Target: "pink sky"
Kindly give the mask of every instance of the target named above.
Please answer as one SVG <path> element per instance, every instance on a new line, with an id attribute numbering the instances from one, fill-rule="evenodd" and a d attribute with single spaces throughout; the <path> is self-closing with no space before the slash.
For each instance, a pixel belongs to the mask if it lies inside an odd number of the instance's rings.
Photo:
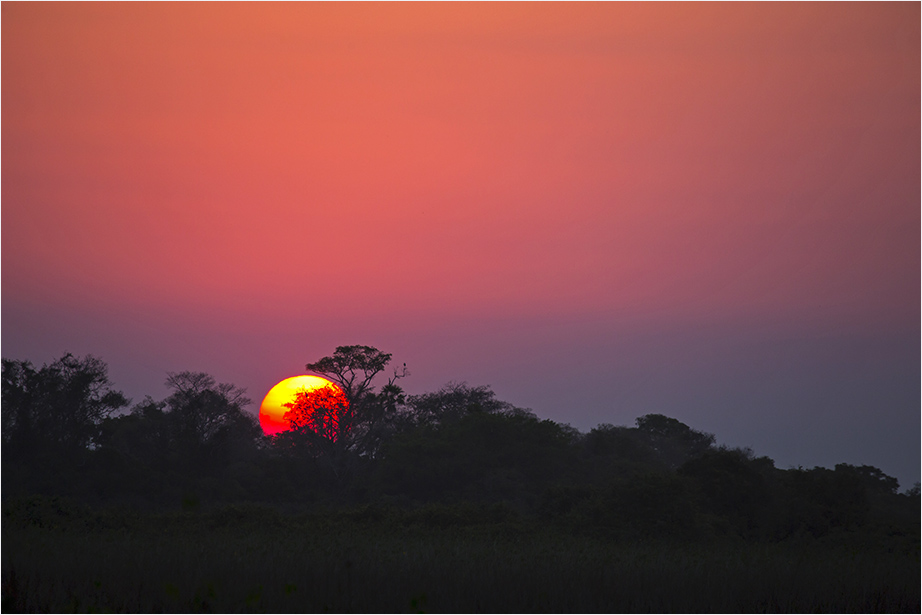
<path id="1" fill-rule="evenodd" d="M 586 429 L 598 422 L 630 422 L 654 402 L 640 394 L 620 412 L 588 400 L 572 411 L 541 401 L 562 398 L 561 391 L 531 398 L 523 373 L 558 369 L 559 357 L 591 356 L 595 366 L 625 348 L 592 346 L 629 330 L 672 341 L 682 332 L 706 330 L 711 344 L 744 333 L 801 340 L 817 333 L 873 340 L 913 340 L 918 363 L 920 247 L 920 9 L 918 4 L 109 4 L 3 3 L 2 8 L 2 269 L 4 356 L 45 361 L 65 351 L 100 354 L 129 387 L 163 380 L 163 370 L 201 369 L 250 388 L 253 398 L 340 344 L 376 343 L 422 375 L 418 386 L 431 388 L 449 379 L 485 378 L 511 401 Z M 645 369 L 620 357 L 611 364 L 640 372 L 653 391 L 678 378 L 661 357 L 699 356 L 695 345 L 673 352 L 670 343 L 636 339 L 636 348 L 662 348 Z M 765 429 L 728 408 L 679 418 L 756 443 Z M 919 369 L 902 381 L 899 416 L 918 433 Z M 587 386 L 599 400 L 609 383 L 602 370 Z M 724 395 L 715 375 L 713 388 L 699 394 L 702 407 Z M 684 393 L 677 383 L 673 404 L 657 401 L 678 416 Z M 863 390 L 871 400 L 884 382 L 871 379 Z M 906 357 L 887 346 L 885 359 L 901 365 Z M 739 362 L 729 349 L 713 370 Z M 528 354 L 527 367 L 516 367 L 517 349 Z M 869 359 L 855 350 L 855 371 Z M 789 403 L 811 407 L 808 394 Z"/>

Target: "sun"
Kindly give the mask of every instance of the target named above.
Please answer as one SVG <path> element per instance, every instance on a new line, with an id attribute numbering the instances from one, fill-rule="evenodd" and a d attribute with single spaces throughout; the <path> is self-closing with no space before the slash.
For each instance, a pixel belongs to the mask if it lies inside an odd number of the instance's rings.
<path id="1" fill-rule="evenodd" d="M 332 387 L 340 390 L 337 385 L 323 377 L 311 375 L 300 375 L 283 380 L 270 389 L 260 405 L 259 414 L 260 425 L 266 435 L 273 435 L 289 430 L 289 424 L 284 418 L 285 413 L 289 410 L 284 404 L 294 402 L 298 392 L 302 390 L 308 391 L 325 387 Z"/>

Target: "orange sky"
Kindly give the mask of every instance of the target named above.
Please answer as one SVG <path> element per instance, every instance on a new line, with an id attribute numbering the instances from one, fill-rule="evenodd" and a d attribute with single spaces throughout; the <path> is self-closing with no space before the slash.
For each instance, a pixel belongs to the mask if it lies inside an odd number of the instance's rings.
<path id="1" fill-rule="evenodd" d="M 333 314 L 372 297 L 387 311 L 608 311 L 643 312 L 680 302 L 696 314 L 842 310 L 886 319 L 918 309 L 917 288 L 905 286 L 907 268 L 918 263 L 918 195 L 919 61 L 916 5 L 370 5 L 58 5 L 5 4 L 3 50 L 4 290 L 42 298 L 68 293 L 78 301 L 239 307 L 261 310 L 319 294 Z"/>
<path id="2" fill-rule="evenodd" d="M 426 346 L 411 333 L 422 322 L 432 332 L 466 319 L 530 323 L 512 345 L 545 340 L 542 322 L 589 322 L 663 329 L 777 322 L 840 327 L 849 331 L 917 331 L 919 324 L 920 230 L 920 9 L 917 3 L 624 4 L 2 3 L 2 283 L 6 348 L 26 359 L 42 334 L 66 341 L 95 320 L 129 323 L 118 341 L 142 356 L 174 325 L 222 340 L 231 330 L 274 347 L 293 366 L 278 379 L 333 349 L 311 338 L 311 323 L 347 336 L 336 343 L 374 343 L 374 323 L 385 322 L 409 348 Z M 238 347 L 262 372 L 257 388 L 271 378 L 272 349 Z M 157 369 L 191 369 L 161 349 Z M 76 338 L 67 349 L 119 357 L 106 346 L 82 351 Z M 302 335 L 281 351 L 280 330 Z M 212 370 L 208 354 L 184 354 Z M 55 325 L 82 314 L 79 326 Z M 479 354 L 493 352 L 485 337 Z"/>

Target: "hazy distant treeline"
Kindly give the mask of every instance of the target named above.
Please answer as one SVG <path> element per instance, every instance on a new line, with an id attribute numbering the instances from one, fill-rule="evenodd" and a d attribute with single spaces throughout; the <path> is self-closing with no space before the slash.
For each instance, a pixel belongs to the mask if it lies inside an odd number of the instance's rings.
<path id="1" fill-rule="evenodd" d="M 288 507 L 368 506 L 405 511 L 435 506 L 460 517 L 489 509 L 555 526 L 622 536 L 690 539 L 712 535 L 774 541 L 792 538 L 818 538 L 834 532 L 881 532 L 897 535 L 919 535 L 919 487 L 900 493 L 896 479 L 873 467 L 839 464 L 833 469 L 778 469 L 772 460 L 749 451 L 715 446 L 715 438 L 658 413 L 639 417 L 633 427 L 601 425 L 586 434 L 496 399 L 490 388 L 453 384 L 424 395 L 406 395 L 397 383 L 407 370 L 398 370 L 379 387 L 374 386 L 376 376 L 385 374 L 391 355 L 366 346 L 348 346 L 306 367 L 339 383 L 349 400 L 348 413 L 339 415 L 337 432 L 320 432 L 311 420 L 300 420 L 291 431 L 271 438 L 262 434 L 242 390 L 201 373 L 172 373 L 166 379 L 172 393 L 163 400 L 145 399 L 133 405 L 109 382 L 106 364 L 96 358 L 67 355 L 41 368 L 24 361 L 2 359 L 3 496 L 6 501 L 31 495 L 62 496 L 91 505 L 128 505 L 147 510 L 205 510 L 235 502 Z"/>

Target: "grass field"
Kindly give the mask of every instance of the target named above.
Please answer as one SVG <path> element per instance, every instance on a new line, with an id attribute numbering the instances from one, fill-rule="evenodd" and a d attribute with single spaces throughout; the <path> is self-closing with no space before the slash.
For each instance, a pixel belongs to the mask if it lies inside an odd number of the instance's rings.
<path id="1" fill-rule="evenodd" d="M 896 537 L 868 548 L 855 540 L 768 544 L 699 542 L 678 545 L 620 540 L 540 526 L 514 519 L 460 523 L 442 511 L 392 515 L 371 512 L 282 514 L 269 509 L 233 508 L 197 514 L 74 513 L 64 510 L 5 510 L 2 542 L 3 612 L 676 612 L 920 612 L 919 538 Z"/>

